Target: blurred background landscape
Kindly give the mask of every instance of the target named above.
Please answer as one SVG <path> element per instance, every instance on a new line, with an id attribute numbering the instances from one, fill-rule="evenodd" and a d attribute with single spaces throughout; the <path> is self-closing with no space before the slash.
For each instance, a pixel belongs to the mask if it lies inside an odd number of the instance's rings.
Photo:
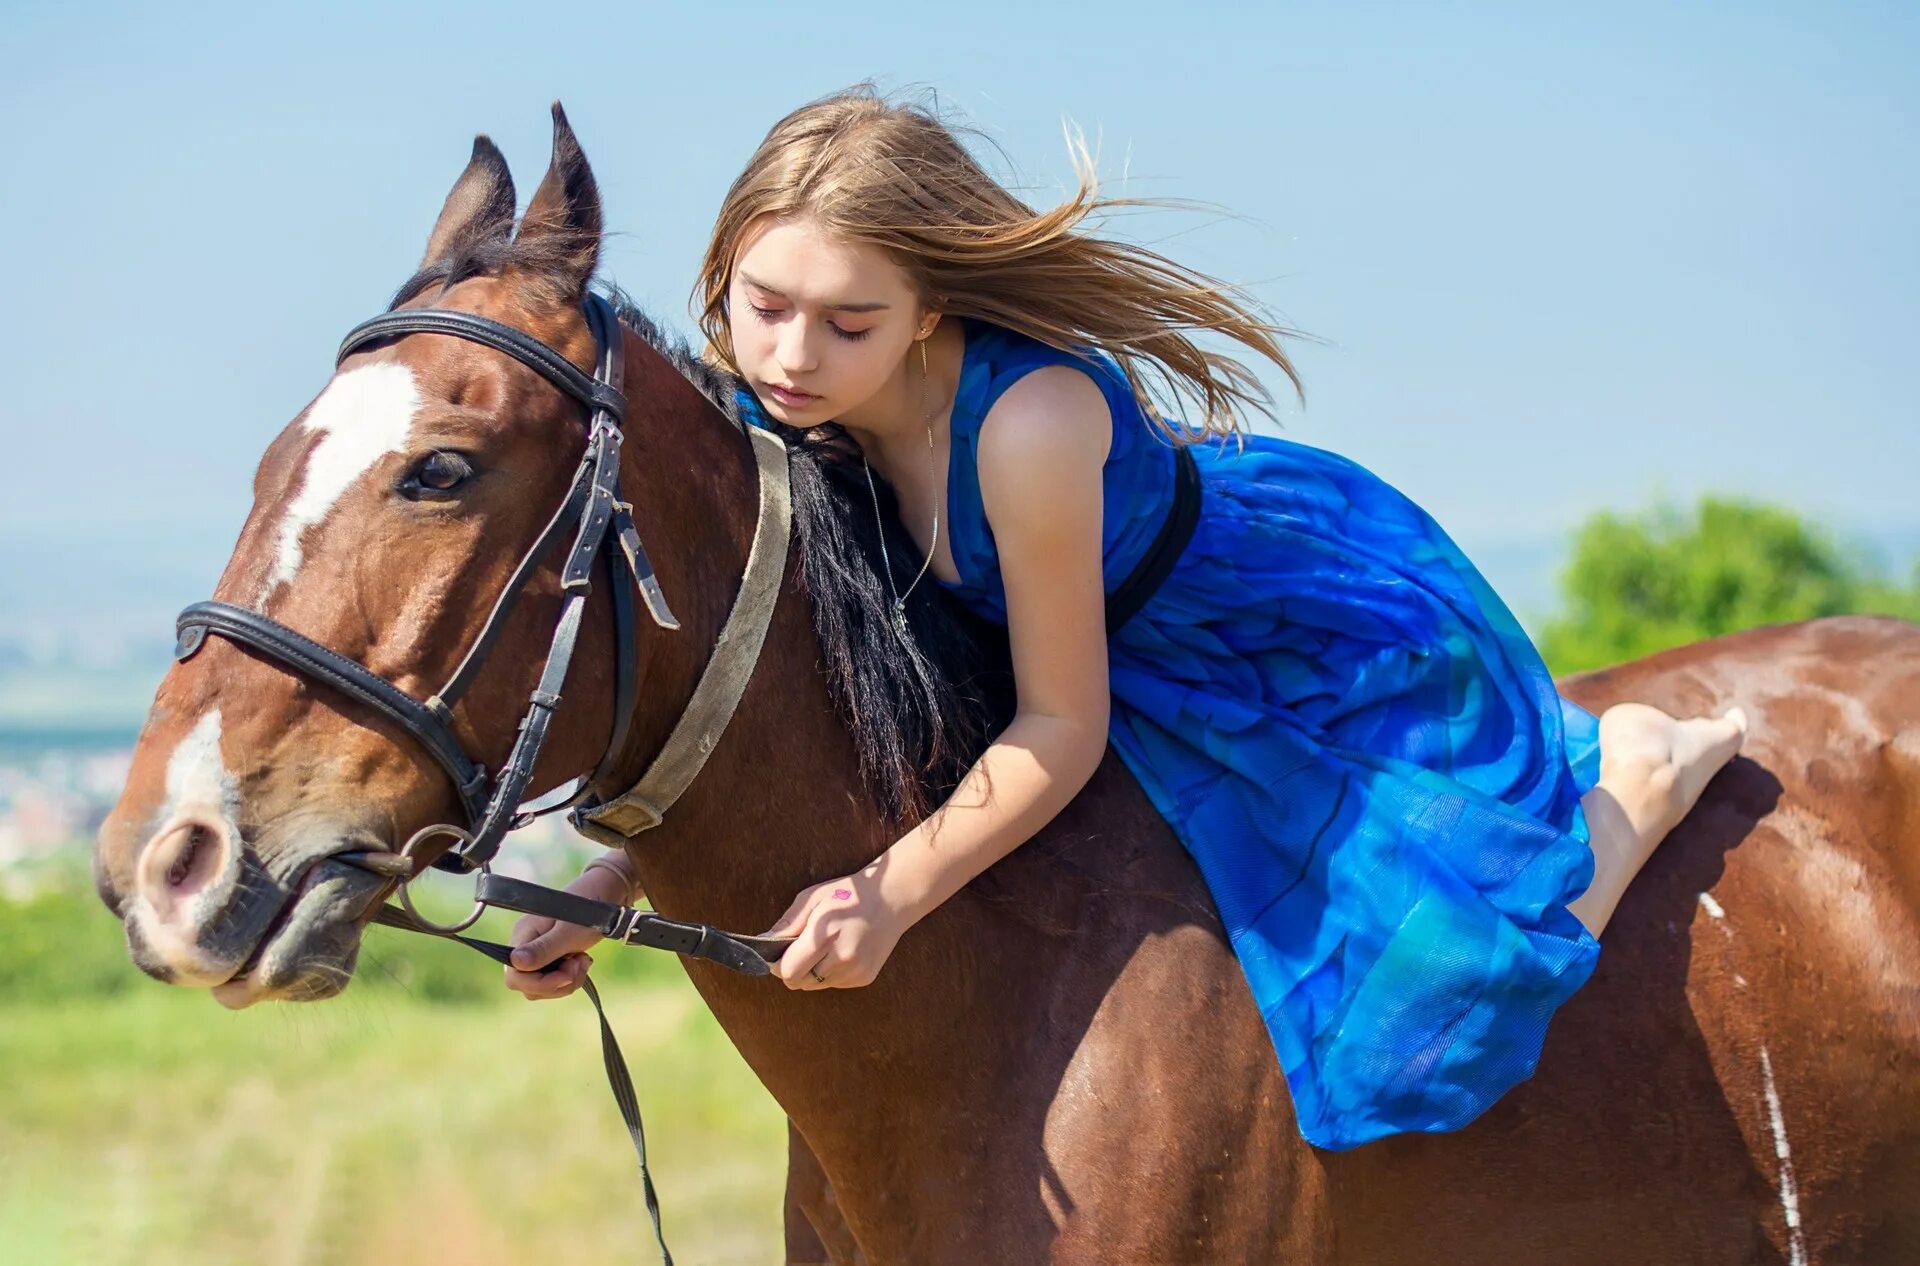
<path id="1" fill-rule="evenodd" d="M 0 1126 L 0 1261 L 166 1264 L 651 1260 L 651 1233 L 583 1000 L 527 1008 L 471 950 L 376 928 L 341 1000 L 236 1013 L 140 976 L 88 880 L 88 849 L 168 656 L 174 612 L 211 591 L 247 508 L 251 472 L 266 443 L 324 385 L 336 340 L 407 276 L 477 130 L 506 150 L 525 203 L 548 161 L 548 101 L 561 97 L 594 165 L 610 220 L 602 269 L 664 323 L 690 334 L 686 293 L 721 195 L 767 127 L 802 102 L 870 76 L 898 92 L 932 84 L 945 114 L 988 131 L 987 166 L 1034 204 L 1058 201 L 1071 179 L 1060 123 L 1084 126 L 1111 194 L 1202 199 L 1236 214 L 1139 212 L 1106 226 L 1250 291 L 1314 340 L 1289 347 L 1308 385 L 1305 410 L 1270 372 L 1286 436 L 1348 454 L 1404 490 L 1447 527 L 1564 675 L 1758 624 L 1864 610 L 1920 619 L 1920 432 L 1908 369 L 1920 329 L 1920 173 L 1907 158 L 1920 131 L 1920 18 L 1901 5 L 1809 6 L 1240 5 L 1059 7 L 989 3 L 923 16 L 875 7 L 627 10 L 598 15 L 592 41 L 550 16 L 507 5 L 84 7 L 21 3 L 0 10 L 0 233 L 10 246 L 0 325 Z M 669 1242 L 687 1263 L 778 1259 L 785 1122 L 666 955 L 601 952 L 595 971 L 636 1075 Z M 511 840 L 502 870 L 562 883 L 592 850 L 555 828 Z"/>

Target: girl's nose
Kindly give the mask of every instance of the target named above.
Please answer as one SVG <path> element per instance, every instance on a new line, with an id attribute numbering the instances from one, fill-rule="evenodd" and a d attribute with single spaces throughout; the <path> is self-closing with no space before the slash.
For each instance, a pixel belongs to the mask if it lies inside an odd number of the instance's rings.
<path id="1" fill-rule="evenodd" d="M 776 357 L 783 372 L 790 378 L 811 372 L 816 366 L 816 354 L 812 335 L 807 328 L 807 323 L 797 317 L 786 322 L 779 333 L 776 349 Z"/>

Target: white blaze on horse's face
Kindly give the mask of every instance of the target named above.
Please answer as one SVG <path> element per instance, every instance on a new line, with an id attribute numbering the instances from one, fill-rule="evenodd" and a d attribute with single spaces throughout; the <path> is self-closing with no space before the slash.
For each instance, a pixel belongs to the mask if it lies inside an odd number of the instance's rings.
<path id="1" fill-rule="evenodd" d="M 287 507 L 277 533 L 277 550 L 258 599 L 263 603 L 278 586 L 293 579 L 302 562 L 302 536 L 308 528 L 322 522 L 348 488 L 383 456 L 404 447 L 423 399 L 411 370 L 402 364 L 382 363 L 357 367 L 336 376 L 310 407 L 300 426 L 321 436 L 308 458 L 299 489 Z"/>
<path id="2" fill-rule="evenodd" d="M 174 968 L 176 984 L 215 983 L 230 974 L 231 965 L 208 961 L 199 943 L 201 926 L 224 904 L 239 873 L 239 848 L 216 845 L 210 855 L 218 859 L 208 877 L 185 899 L 177 903 L 162 898 L 158 908 L 149 897 L 170 892 L 170 886 L 157 871 L 180 857 L 178 852 L 152 846 L 195 823 L 205 824 L 220 841 L 239 841 L 237 782 L 223 759 L 221 711 L 215 707 L 202 715 L 169 756 L 165 778 L 165 800 L 158 829 L 137 859 L 136 866 L 155 870 L 134 883 L 131 916 L 138 925 L 141 938 Z"/>
<path id="3" fill-rule="evenodd" d="M 214 708 L 202 715 L 191 730 L 183 737 L 170 756 L 166 773 L 166 803 L 162 817 L 173 820 L 185 813 L 200 813 L 220 818 L 237 833 L 234 823 L 237 806 L 237 790 L 234 778 L 225 765 L 221 750 L 222 723 L 220 709 Z"/>

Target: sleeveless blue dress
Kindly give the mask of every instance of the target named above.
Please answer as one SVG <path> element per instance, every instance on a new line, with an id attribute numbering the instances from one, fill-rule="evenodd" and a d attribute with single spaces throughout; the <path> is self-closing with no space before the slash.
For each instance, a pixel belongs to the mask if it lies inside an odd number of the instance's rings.
<path id="1" fill-rule="evenodd" d="M 1562 696 L 1516 618 L 1442 529 L 1405 496 L 1348 458 L 1275 436 L 1248 435 L 1243 449 L 1209 440 L 1193 448 L 1204 488 L 1198 526 L 1168 578 L 1109 642 L 1112 744 L 1201 870 L 1275 1047 L 1306 1140 L 1336 1150 L 1395 1133 L 1458 1129 L 1534 1071 L 1551 1015 L 1593 972 L 1600 944 L 1565 907 L 1590 885 L 1594 863 L 1580 797 L 1598 781 L 1598 718 Z M 1109 401 L 1115 431 L 1104 471 L 1103 573 L 1110 594 L 1149 547 L 1171 504 L 1175 452 L 1142 415 L 1117 364 L 1096 350 L 1091 363 L 995 324 L 962 318 L 966 346 L 952 417 L 946 517 L 960 584 L 946 587 L 974 612 L 1003 625 L 1007 618 L 995 544 L 982 507 L 975 456 L 980 423 L 1002 391 L 1035 367 L 1065 363 L 1093 375 Z M 742 417 L 766 425 L 751 389 L 741 388 Z"/>

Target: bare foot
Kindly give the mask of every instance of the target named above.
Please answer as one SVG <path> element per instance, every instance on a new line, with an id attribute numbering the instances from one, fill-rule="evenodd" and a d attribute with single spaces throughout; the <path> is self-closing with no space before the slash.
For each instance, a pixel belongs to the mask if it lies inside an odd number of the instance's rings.
<path id="1" fill-rule="evenodd" d="M 1741 748 L 1749 725 L 1744 711 L 1735 705 L 1717 718 L 1699 717 L 1679 720 L 1650 705 L 1627 702 L 1608 708 L 1600 718 L 1601 778 L 1614 790 L 1648 853 L 1694 806 L 1709 780 Z"/>

